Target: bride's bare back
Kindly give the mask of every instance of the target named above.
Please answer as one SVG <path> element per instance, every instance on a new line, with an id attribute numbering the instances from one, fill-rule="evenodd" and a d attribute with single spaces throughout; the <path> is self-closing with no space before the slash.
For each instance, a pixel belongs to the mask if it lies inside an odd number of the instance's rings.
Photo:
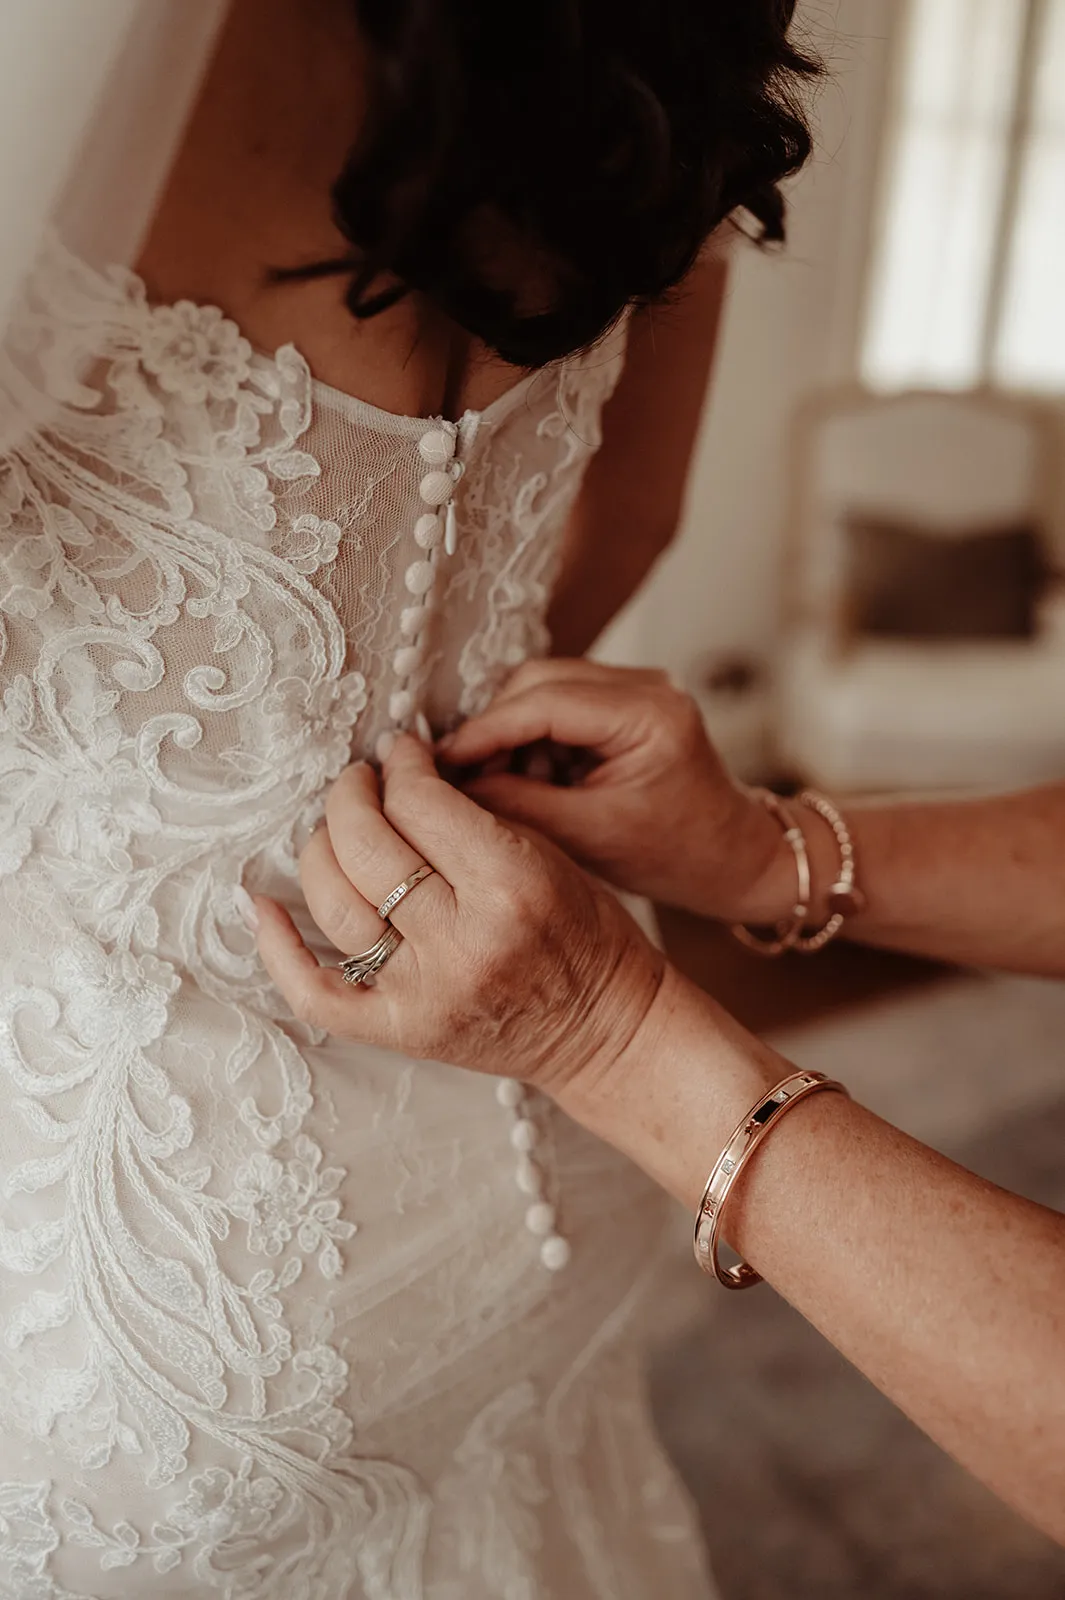
<path id="1" fill-rule="evenodd" d="M 387 313 L 358 322 L 344 304 L 345 276 L 285 283 L 272 281 L 269 270 L 344 256 L 351 248 L 331 221 L 330 189 L 359 130 L 364 100 L 365 54 L 348 0 L 235 0 L 140 261 L 153 300 L 163 304 L 186 298 L 221 306 L 259 349 L 271 351 L 290 340 L 303 352 L 316 378 L 388 411 L 409 416 L 459 416 L 467 409 L 483 411 L 521 376 L 419 297 L 408 296 Z"/>
<path id="2" fill-rule="evenodd" d="M 303 354 L 317 379 L 398 415 L 459 417 L 465 410 L 482 410 L 513 387 L 520 374 L 417 295 L 367 321 L 356 321 L 344 303 L 345 277 L 277 284 L 268 270 L 334 258 L 349 248 L 331 220 L 330 189 L 359 130 L 365 97 L 366 57 L 350 0 L 235 0 L 139 263 L 153 301 L 167 304 L 183 297 L 221 306 L 259 350 L 271 351 L 290 340 Z M 604 417 L 603 442 L 572 516 L 549 619 L 556 648 L 565 654 L 581 654 L 633 591 L 675 532 L 691 452 L 704 396 L 727 274 L 720 250 L 694 269 L 682 298 L 667 310 L 632 317 L 625 371 Z"/>

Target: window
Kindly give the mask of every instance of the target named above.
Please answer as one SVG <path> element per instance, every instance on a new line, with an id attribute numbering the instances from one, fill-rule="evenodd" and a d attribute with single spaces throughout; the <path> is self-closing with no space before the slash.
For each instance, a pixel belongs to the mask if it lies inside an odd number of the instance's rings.
<path id="1" fill-rule="evenodd" d="M 917 385 L 958 389 L 989 381 L 1027 389 L 1065 392 L 1065 0 L 905 0 L 897 87 L 886 152 L 880 225 L 874 242 L 861 360 L 865 381 L 881 389 Z"/>

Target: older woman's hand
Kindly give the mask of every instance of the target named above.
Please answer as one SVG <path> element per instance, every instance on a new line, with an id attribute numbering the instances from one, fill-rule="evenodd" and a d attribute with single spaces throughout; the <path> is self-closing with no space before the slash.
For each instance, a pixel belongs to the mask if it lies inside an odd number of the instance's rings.
<path id="1" fill-rule="evenodd" d="M 327 795 L 326 824 L 315 832 L 300 858 L 301 881 L 309 911 L 320 929 L 344 957 L 370 948 L 384 930 L 375 908 L 424 861 L 436 870 L 397 904 L 390 919 L 405 939 L 372 988 L 347 985 L 336 966 L 322 966 L 304 944 L 289 915 L 272 901 L 257 897 L 258 941 L 263 962 L 300 1020 L 422 1059 L 439 1059 L 492 1074 L 509 1073 L 556 1095 L 588 1069 L 604 1070 L 624 1051 L 651 1006 L 661 980 L 663 962 L 613 895 L 568 861 L 556 847 L 523 829 L 503 824 L 437 775 L 431 754 L 417 740 L 398 739 L 380 780 L 366 763 L 351 766 Z"/>
<path id="2" fill-rule="evenodd" d="M 587 661 L 543 660 L 520 667 L 486 713 L 466 724 L 438 746 L 443 759 L 457 768 L 478 767 L 503 753 L 546 740 L 587 751 L 596 760 L 581 781 L 564 787 L 503 771 L 475 777 L 463 787 L 491 811 L 544 833 L 596 873 L 627 889 L 729 921 L 771 921 L 786 913 L 794 897 L 789 856 L 781 874 L 782 834 L 759 801 L 732 781 L 706 735 L 698 706 L 660 673 L 609 667 Z"/>

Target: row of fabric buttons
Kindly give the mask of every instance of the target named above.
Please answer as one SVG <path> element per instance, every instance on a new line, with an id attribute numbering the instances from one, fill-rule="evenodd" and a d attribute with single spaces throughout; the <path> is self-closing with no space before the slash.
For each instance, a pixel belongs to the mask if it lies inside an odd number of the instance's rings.
<path id="1" fill-rule="evenodd" d="M 530 1115 L 532 1108 L 530 1090 L 514 1079 L 500 1079 L 496 1091 L 498 1102 L 513 1113 L 510 1140 L 518 1155 L 516 1178 L 519 1190 L 529 1199 L 525 1214 L 525 1225 L 529 1232 L 541 1240 L 540 1257 L 542 1263 L 548 1270 L 559 1271 L 569 1263 L 571 1252 L 569 1242 L 557 1232 L 555 1207 L 547 1200 L 545 1173 L 535 1154 L 539 1141 L 539 1128 Z"/>
<path id="2" fill-rule="evenodd" d="M 414 540 L 423 554 L 406 568 L 405 587 L 414 602 L 401 613 L 400 626 L 403 641 L 394 653 L 392 664 L 396 680 L 389 702 L 389 718 L 395 731 L 411 725 L 426 743 L 432 744 L 432 730 L 422 709 L 416 709 L 412 682 L 425 657 L 424 633 L 431 613 L 442 555 L 449 558 L 456 553 L 458 532 L 454 494 L 465 468 L 456 455 L 460 428 L 443 421 L 423 435 L 417 449 L 427 469 L 419 484 L 420 496 L 427 509 L 415 523 Z M 531 1093 L 518 1081 L 503 1079 L 496 1084 L 499 1104 L 513 1113 L 510 1140 L 518 1158 L 516 1179 L 519 1190 L 526 1196 L 525 1226 L 540 1243 L 540 1262 L 551 1272 L 566 1267 L 572 1253 L 568 1241 L 557 1232 L 555 1208 L 548 1202 L 543 1167 L 534 1155 L 540 1132 L 531 1115 Z M 378 743 L 378 759 L 385 760 L 396 735 L 394 731 L 383 734 Z"/>
<path id="3" fill-rule="evenodd" d="M 393 655 L 392 665 L 396 681 L 389 702 L 389 718 L 394 730 L 380 736 L 377 753 L 383 761 L 394 739 L 395 731 L 411 725 L 425 743 L 432 743 L 432 733 L 424 711 L 416 710 L 411 682 L 422 663 L 425 649 L 424 632 L 433 608 L 442 550 L 450 557 L 457 547 L 457 523 L 453 501 L 454 490 L 465 469 L 455 457 L 458 428 L 443 422 L 424 434 L 417 449 L 428 470 L 419 485 L 421 499 L 428 509 L 419 517 L 413 534 L 422 556 L 409 565 L 404 576 L 405 588 L 414 603 L 404 608 L 399 622 L 403 641 Z"/>

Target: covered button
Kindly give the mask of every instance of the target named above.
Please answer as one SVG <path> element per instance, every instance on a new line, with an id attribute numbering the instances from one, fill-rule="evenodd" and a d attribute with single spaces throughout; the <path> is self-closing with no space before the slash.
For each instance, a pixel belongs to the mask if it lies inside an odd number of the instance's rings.
<path id="1" fill-rule="evenodd" d="M 555 1207 L 545 1201 L 538 1201 L 527 1208 L 525 1216 L 525 1225 L 529 1232 L 541 1238 L 546 1238 L 554 1232 L 556 1219 Z"/>
<path id="2" fill-rule="evenodd" d="M 427 594 L 434 584 L 434 570 L 430 562 L 422 560 L 412 563 L 408 568 L 405 575 L 405 584 L 409 593 L 419 596 Z"/>
<path id="3" fill-rule="evenodd" d="M 433 548 L 439 543 L 441 535 L 441 528 L 439 515 L 435 513 L 427 513 L 417 520 L 414 531 L 415 540 L 422 549 L 429 550 Z"/>
<path id="4" fill-rule="evenodd" d="M 450 498 L 454 485 L 453 477 L 447 471 L 435 470 L 425 475 L 420 484 L 420 494 L 425 503 L 435 506 L 443 504 Z"/>
<path id="5" fill-rule="evenodd" d="M 522 1155 L 517 1163 L 516 1178 L 517 1186 L 521 1192 L 529 1196 L 538 1196 L 542 1193 L 543 1177 L 538 1165 L 527 1155 Z"/>
<path id="6" fill-rule="evenodd" d="M 567 1240 L 555 1233 L 543 1241 L 540 1253 L 541 1261 L 545 1268 L 551 1271 L 559 1271 L 565 1269 L 571 1258 L 571 1248 Z"/>
<path id="7" fill-rule="evenodd" d="M 443 467 L 451 460 L 455 449 L 455 441 L 453 435 L 442 429 L 435 429 L 426 433 L 419 442 L 419 452 L 425 462 L 433 467 Z"/>
<path id="8" fill-rule="evenodd" d="M 525 1118 L 517 1119 L 511 1128 L 510 1139 L 513 1148 L 521 1153 L 526 1154 L 532 1151 L 538 1140 L 538 1130 L 536 1125 L 531 1119 Z"/>
<path id="9" fill-rule="evenodd" d="M 398 678 L 404 679 L 410 676 L 418 667 L 422 658 L 422 651 L 418 646 L 409 645 L 401 647 L 394 652 L 392 664 L 393 670 Z"/>

